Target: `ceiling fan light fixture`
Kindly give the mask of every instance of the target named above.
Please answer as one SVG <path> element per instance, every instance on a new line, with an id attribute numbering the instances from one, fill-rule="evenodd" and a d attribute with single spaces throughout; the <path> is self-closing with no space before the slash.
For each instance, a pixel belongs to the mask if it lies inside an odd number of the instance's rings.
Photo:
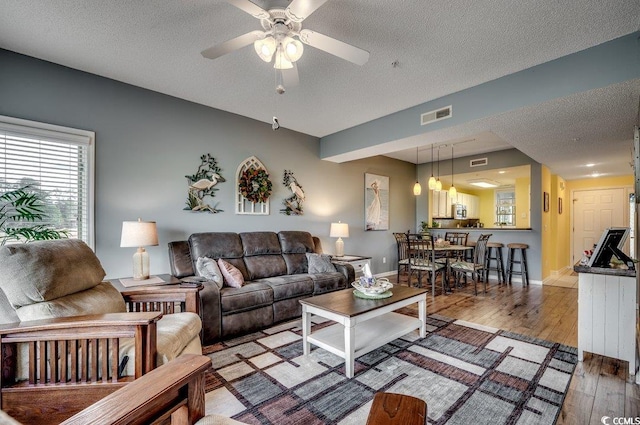
<path id="1" fill-rule="evenodd" d="M 282 70 L 283 69 L 289 69 L 293 68 L 293 63 L 287 59 L 285 54 L 284 53 L 282 48 L 281 45 L 278 45 L 275 55 L 274 68 Z"/>
<path id="2" fill-rule="evenodd" d="M 303 44 L 299 41 L 287 36 L 282 42 L 284 54 L 287 60 L 291 62 L 295 62 L 300 59 L 303 53 L 304 47 L 303 49 Z"/>
<path id="3" fill-rule="evenodd" d="M 276 51 L 276 41 L 272 36 L 268 36 L 262 39 L 254 41 L 254 48 L 256 52 L 261 59 L 266 62 L 271 62 L 273 56 Z"/>

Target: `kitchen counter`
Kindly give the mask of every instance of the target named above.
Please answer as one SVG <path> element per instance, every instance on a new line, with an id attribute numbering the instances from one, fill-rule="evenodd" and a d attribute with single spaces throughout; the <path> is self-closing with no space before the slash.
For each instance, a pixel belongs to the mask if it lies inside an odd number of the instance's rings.
<path id="1" fill-rule="evenodd" d="M 497 231 L 531 231 L 531 228 L 525 228 L 503 227 L 480 227 L 482 228 L 474 227 L 439 227 L 437 228 L 431 228 L 428 230 L 432 232 L 443 231 L 441 230 L 447 231 L 451 230 L 458 231 L 485 231 L 483 232 L 492 231 L 490 232 Z"/>
<path id="2" fill-rule="evenodd" d="M 635 277 L 637 271 L 624 268 L 614 268 L 592 267 L 578 263 L 576 263 L 573 268 L 575 272 L 581 273 L 585 273 L 598 274 L 612 276 L 620 276 Z"/>

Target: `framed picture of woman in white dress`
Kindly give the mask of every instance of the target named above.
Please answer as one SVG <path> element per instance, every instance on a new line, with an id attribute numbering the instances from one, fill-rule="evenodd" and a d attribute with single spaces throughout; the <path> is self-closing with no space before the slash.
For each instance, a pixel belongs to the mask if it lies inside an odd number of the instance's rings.
<path id="1" fill-rule="evenodd" d="M 389 230 L 389 177 L 367 173 L 365 173 L 365 231 L 384 230 Z"/>

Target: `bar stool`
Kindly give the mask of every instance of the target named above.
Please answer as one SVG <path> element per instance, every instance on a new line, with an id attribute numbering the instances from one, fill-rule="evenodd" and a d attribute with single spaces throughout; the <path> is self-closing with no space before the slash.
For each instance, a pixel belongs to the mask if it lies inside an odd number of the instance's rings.
<path id="1" fill-rule="evenodd" d="M 526 255 L 526 251 L 528 248 L 528 244 L 518 243 L 511 243 L 507 245 L 508 249 L 508 268 L 507 272 L 508 278 L 508 284 L 511 284 L 512 279 L 512 275 L 517 274 L 522 276 L 522 280 L 523 286 L 528 286 L 529 282 L 528 275 Z M 516 252 L 520 252 L 520 260 L 515 260 Z M 519 270 L 514 270 L 513 267 L 514 264 L 519 264 Z"/>
<path id="2" fill-rule="evenodd" d="M 504 267 L 502 251 L 503 251 L 504 244 L 497 242 L 489 242 L 487 245 L 487 259 L 485 271 L 485 278 L 488 283 L 489 281 L 489 275 L 492 270 L 496 272 L 499 284 L 503 284 L 506 283 L 505 269 Z M 490 265 L 493 260 L 495 262 L 495 266 Z"/>

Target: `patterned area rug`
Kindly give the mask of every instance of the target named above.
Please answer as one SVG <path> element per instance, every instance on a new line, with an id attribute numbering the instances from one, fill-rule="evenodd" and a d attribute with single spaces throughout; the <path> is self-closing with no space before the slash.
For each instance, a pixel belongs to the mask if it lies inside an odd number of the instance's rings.
<path id="1" fill-rule="evenodd" d="M 354 379 L 345 378 L 343 359 L 315 346 L 308 357 L 302 356 L 301 321 L 289 322 L 254 334 L 206 347 L 205 352 L 212 360 L 214 371 L 208 374 L 206 408 L 208 414 L 217 413 L 248 424 L 365 424 L 374 393 L 381 391 L 409 394 L 427 401 L 429 424 L 554 424 L 558 416 L 577 361 L 576 348 L 431 314 L 427 320 L 427 337 L 422 339 L 416 331 L 356 359 Z M 332 322 L 314 322 L 314 329 L 332 324 Z"/>

